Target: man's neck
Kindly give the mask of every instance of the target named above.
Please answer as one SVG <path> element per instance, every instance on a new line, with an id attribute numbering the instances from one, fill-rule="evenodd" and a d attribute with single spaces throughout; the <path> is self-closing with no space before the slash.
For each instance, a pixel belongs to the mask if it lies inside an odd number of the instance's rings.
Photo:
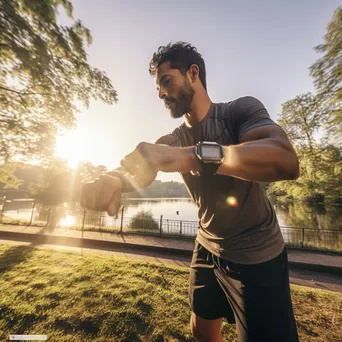
<path id="1" fill-rule="evenodd" d="M 212 102 L 208 95 L 204 90 L 203 93 L 198 94 L 197 99 L 195 94 L 192 105 L 192 109 L 190 113 L 184 114 L 184 120 L 187 127 L 191 127 L 196 125 L 201 121 L 202 121 L 207 114 L 211 105 Z"/>

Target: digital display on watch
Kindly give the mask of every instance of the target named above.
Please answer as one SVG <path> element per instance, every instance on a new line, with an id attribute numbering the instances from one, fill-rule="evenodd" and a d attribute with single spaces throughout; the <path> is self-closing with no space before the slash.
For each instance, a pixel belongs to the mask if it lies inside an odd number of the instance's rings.
<path id="1" fill-rule="evenodd" d="M 223 157 L 221 148 L 218 146 L 202 145 L 201 148 L 202 155 L 203 159 L 210 159 L 219 160 Z"/>

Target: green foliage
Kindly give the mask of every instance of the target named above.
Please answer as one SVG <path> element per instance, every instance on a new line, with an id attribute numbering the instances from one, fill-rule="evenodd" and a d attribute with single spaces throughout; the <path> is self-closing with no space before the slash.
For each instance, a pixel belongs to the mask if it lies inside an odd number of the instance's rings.
<path id="1" fill-rule="evenodd" d="M 72 170 L 67 167 L 65 160 L 57 159 L 51 159 L 49 163 L 42 173 L 41 180 L 36 184 L 34 184 L 29 187 L 29 193 L 30 197 L 34 198 L 39 202 L 45 205 L 57 205 L 66 202 L 79 202 L 83 183 L 94 180 L 96 178 L 107 171 L 106 167 L 102 166 L 95 166 L 88 162 L 81 162 L 76 169 Z"/>
<path id="2" fill-rule="evenodd" d="M 295 147 L 300 164 L 300 176 L 297 180 L 276 182 L 269 185 L 267 191 L 268 195 L 286 195 L 293 199 L 300 200 L 313 200 L 322 198 L 330 203 L 342 198 L 342 173 L 341 150 L 332 144 L 327 146 L 316 146 L 311 150 L 307 147 Z"/>
<path id="3" fill-rule="evenodd" d="M 332 18 L 327 27 L 327 31 L 324 37 L 324 43 L 315 47 L 316 51 L 323 54 L 310 68 L 311 75 L 313 76 L 319 95 L 326 106 L 330 108 L 330 113 L 324 117 L 325 123 L 324 123 L 329 133 L 329 137 L 334 143 L 341 147 L 342 145 L 342 7 L 338 7 L 335 11 Z"/>
<path id="4" fill-rule="evenodd" d="M 77 104 L 88 106 L 91 99 L 101 100 L 106 103 L 111 104 L 117 101 L 117 94 L 110 81 L 104 72 L 92 67 L 88 63 L 84 44 L 91 45 L 92 38 L 89 30 L 78 20 L 74 20 L 72 26 L 62 26 L 57 23 L 58 10 L 63 8 L 69 17 L 73 20 L 73 10 L 71 2 L 67 0 L 22 0 L 18 1 L 6 0 L 0 0 L 0 164 L 14 159 L 14 155 L 22 161 L 36 159 L 40 160 L 52 154 L 57 130 L 61 127 L 72 128 L 75 123 L 75 115 L 79 109 Z"/>
<path id="5" fill-rule="evenodd" d="M 29 186 L 29 196 L 46 205 L 56 205 L 68 201 L 68 194 L 70 194 L 71 188 L 71 179 L 70 170 L 66 166 L 65 161 L 57 159 L 51 161 L 47 168 L 42 172 L 41 178 L 39 183 Z"/>
<path id="6" fill-rule="evenodd" d="M 314 135 L 322 125 L 321 115 L 322 113 L 320 104 L 317 98 L 312 93 L 307 93 L 298 96 L 282 104 L 282 110 L 278 122 L 287 133 L 288 137 L 294 145 L 302 146 L 307 146 L 312 150 L 314 146 Z"/>
<path id="7" fill-rule="evenodd" d="M 342 154 L 340 148 L 332 144 L 324 145 L 323 143 L 315 141 L 314 135 L 324 123 L 321 115 L 324 105 L 320 103 L 321 98 L 308 93 L 296 97 L 283 104 L 281 113 L 278 121 L 287 134 L 289 139 L 293 144 L 300 162 L 300 177 L 294 181 L 283 181 L 270 184 L 267 190 L 269 195 L 286 195 L 291 198 L 299 200 L 326 199 L 333 201 L 342 198 Z"/>
<path id="8" fill-rule="evenodd" d="M 289 199 L 337 202 L 342 200 L 342 153 L 341 149 L 342 125 L 342 89 L 341 85 L 342 75 L 342 7 L 339 7 L 327 27 L 327 32 L 324 38 L 325 43 L 316 47 L 315 50 L 325 54 L 313 64 L 310 69 L 318 91 L 317 96 L 310 93 L 300 95 L 284 103 L 278 122 L 286 132 L 296 151 L 300 164 L 300 176 L 297 180 L 272 183 L 267 188 L 267 194 L 272 195 L 286 195 Z M 319 143 L 315 139 L 315 135 L 318 131 L 325 134 Z"/>
<path id="9" fill-rule="evenodd" d="M 5 163 L 7 164 L 0 165 L 0 183 L 3 183 L 5 189 L 10 188 L 17 188 L 21 185 L 22 181 L 20 181 L 16 176 L 15 178 L 14 172 L 16 168 L 18 165 L 15 163 Z"/>
<path id="10" fill-rule="evenodd" d="M 154 219 L 151 211 L 145 211 L 143 210 L 139 212 L 131 219 L 129 226 L 129 228 L 137 230 L 153 230 L 155 231 L 159 229 L 158 224 Z"/>

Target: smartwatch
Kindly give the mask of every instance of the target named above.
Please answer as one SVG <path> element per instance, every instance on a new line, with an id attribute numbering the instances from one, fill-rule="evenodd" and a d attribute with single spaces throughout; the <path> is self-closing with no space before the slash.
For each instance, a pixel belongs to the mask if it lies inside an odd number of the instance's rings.
<path id="1" fill-rule="evenodd" d="M 224 157 L 224 151 L 223 146 L 215 142 L 210 142 L 204 141 L 202 142 L 198 142 L 195 148 L 195 154 L 199 161 L 200 161 L 203 168 L 203 174 L 210 174 L 214 175 L 219 167 L 223 163 Z"/>

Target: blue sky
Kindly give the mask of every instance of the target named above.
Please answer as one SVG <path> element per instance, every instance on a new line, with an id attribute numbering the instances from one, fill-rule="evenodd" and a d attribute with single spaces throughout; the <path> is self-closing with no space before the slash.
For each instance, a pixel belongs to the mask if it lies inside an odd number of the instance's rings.
<path id="1" fill-rule="evenodd" d="M 93 44 L 87 49 L 90 64 L 106 72 L 119 94 L 119 103 L 111 107 L 95 101 L 78 116 L 77 135 L 81 143 L 79 148 L 87 146 L 86 152 L 79 153 L 95 164 L 102 164 L 110 168 L 118 166 L 121 159 L 135 148 L 140 141 L 153 142 L 160 136 L 171 131 L 182 123 L 182 119 L 172 119 L 157 95 L 155 80 L 148 74 L 148 64 L 153 54 L 160 45 L 165 45 L 171 41 L 187 41 L 194 45 L 202 55 L 206 63 L 208 92 L 213 102 L 226 102 L 245 95 L 255 96 L 263 102 L 274 121 L 281 110 L 281 104 L 299 94 L 314 90 L 308 68 L 319 56 L 312 48 L 322 42 L 326 26 L 331 18 L 334 10 L 340 5 L 340 1 L 331 0 L 271 1 L 203 1 L 148 1 L 72 0 L 75 18 L 79 18 L 90 30 L 93 36 Z M 159 173 L 158 179 L 167 180 L 180 180 L 179 175 Z M 65 24 L 69 22 L 61 12 L 60 23 Z"/>

